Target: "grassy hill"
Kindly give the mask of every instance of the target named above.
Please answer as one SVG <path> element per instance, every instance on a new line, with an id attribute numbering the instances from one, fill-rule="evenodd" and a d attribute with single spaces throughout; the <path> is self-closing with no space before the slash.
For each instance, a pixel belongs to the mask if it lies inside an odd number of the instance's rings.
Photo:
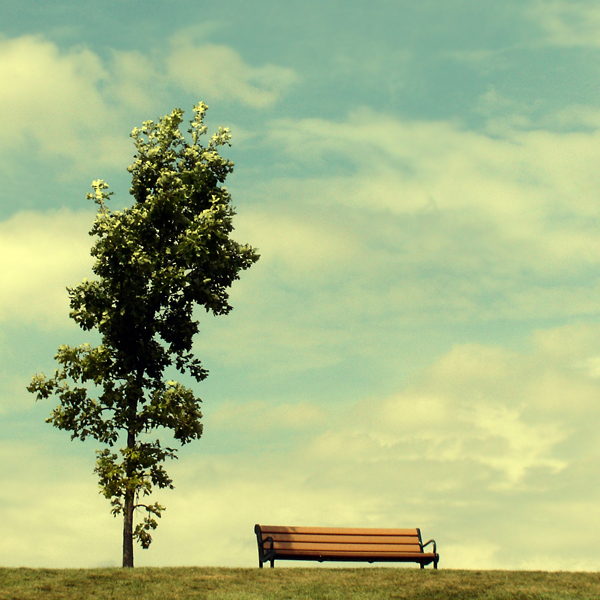
<path id="1" fill-rule="evenodd" d="M 383 568 L 334 569 L 300 568 L 251 569 L 245 568 L 193 568 L 78 569 L 25 569 L 0 568 L 0 600 L 132 599 L 137 600 L 238 599 L 242 600 L 321 599 L 417 599 L 421 600 L 504 599 L 519 600 L 600 599 L 600 573 L 564 572 L 432 570 Z"/>

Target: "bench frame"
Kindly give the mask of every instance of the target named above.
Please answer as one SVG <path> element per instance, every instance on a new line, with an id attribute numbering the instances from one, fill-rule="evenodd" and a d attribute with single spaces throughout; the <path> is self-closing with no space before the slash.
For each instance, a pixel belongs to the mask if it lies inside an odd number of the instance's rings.
<path id="1" fill-rule="evenodd" d="M 436 549 L 436 543 L 433 539 L 423 544 L 420 529 L 404 530 L 378 529 L 364 529 L 288 527 L 261 526 L 256 524 L 254 530 L 257 537 L 259 560 L 259 568 L 263 568 L 263 563 L 270 562 L 270 567 L 274 568 L 274 560 L 309 560 L 321 562 L 328 561 L 359 562 L 414 562 L 419 563 L 422 570 L 426 565 L 433 563 L 433 568 L 437 569 L 439 558 Z M 383 555 L 379 555 L 364 549 L 360 549 L 360 543 L 350 541 L 350 544 L 356 543 L 357 551 L 351 555 L 336 554 L 320 555 L 316 549 L 312 553 L 302 552 L 292 549 L 278 551 L 274 544 L 274 538 L 268 533 L 278 534 L 282 536 L 295 534 L 300 535 L 315 535 L 326 534 L 330 536 L 341 535 L 351 535 L 356 536 L 367 535 L 371 538 L 378 537 L 383 538 L 387 535 L 406 535 L 417 538 L 420 552 L 396 550 L 390 551 Z M 425 553 L 423 549 L 430 544 L 433 544 L 433 552 Z M 396 534 L 391 532 L 410 531 L 410 533 Z M 267 535 L 263 540 L 263 528 Z M 344 544 L 344 539 L 339 541 Z"/>

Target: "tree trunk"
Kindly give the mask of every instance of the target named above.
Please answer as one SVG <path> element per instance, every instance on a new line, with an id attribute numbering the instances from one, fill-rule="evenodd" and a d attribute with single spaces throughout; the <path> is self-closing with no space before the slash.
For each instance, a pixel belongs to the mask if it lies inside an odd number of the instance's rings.
<path id="1" fill-rule="evenodd" d="M 134 567 L 133 538 L 133 520 L 135 493 L 134 489 L 127 489 L 125 494 L 123 532 L 123 567 Z M 135 445 L 135 435 L 129 430 L 127 443 L 128 449 L 133 449 Z M 129 479 L 134 475 L 130 465 L 126 465 L 126 470 L 127 478 Z"/>
<path id="2" fill-rule="evenodd" d="M 134 567 L 133 540 L 133 523 L 134 501 L 133 493 L 128 491 L 125 497 L 124 515 L 123 534 L 123 567 Z"/>

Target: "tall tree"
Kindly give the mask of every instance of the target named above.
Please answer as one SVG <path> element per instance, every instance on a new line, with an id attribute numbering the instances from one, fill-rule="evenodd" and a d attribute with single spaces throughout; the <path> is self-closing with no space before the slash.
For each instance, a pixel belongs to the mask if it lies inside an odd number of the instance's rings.
<path id="1" fill-rule="evenodd" d="M 179 108 L 156 122 L 148 121 L 131 133 L 137 151 L 131 166 L 133 206 L 112 213 L 107 206 L 109 186 L 102 180 L 93 181 L 94 193 L 86 195 L 99 206 L 90 235 L 98 237 L 90 250 L 95 259 L 93 271 L 99 278 L 68 289 L 72 317 L 83 330 L 97 330 L 102 338 L 99 347 L 61 345 L 55 357 L 59 365 L 52 378 L 36 374 L 27 389 L 41 399 L 56 395 L 61 401 L 46 421 L 71 433 L 71 439 L 96 438 L 105 448 L 97 451 L 96 467 L 101 491 L 111 502 L 113 515 L 123 514 L 123 567 L 133 567 L 133 540 L 148 548 L 164 506 L 145 500 L 154 487 L 174 488 L 164 466 L 164 460 L 176 458 L 177 450 L 151 438 L 153 430 L 167 427 L 182 446 L 202 435 L 200 399 L 186 386 L 165 378 L 165 370 L 172 365 L 181 373 L 188 373 L 199 383 L 209 374 L 192 352 L 193 336 L 200 330 L 192 312 L 197 304 L 216 315 L 229 314 L 228 289 L 241 271 L 250 267 L 259 257 L 254 248 L 231 240 L 233 209 L 228 191 L 222 185 L 234 164 L 219 155 L 218 147 L 231 144 L 228 129 L 219 128 L 205 147 L 200 143 L 208 128 L 202 123 L 208 106 L 201 103 L 194 107 L 195 117 L 190 123 L 191 144 L 179 131 L 183 113 Z M 144 518 L 134 527 L 135 509 L 145 509 Z M 113 450 L 116 445 L 123 445 L 118 454 Z"/>

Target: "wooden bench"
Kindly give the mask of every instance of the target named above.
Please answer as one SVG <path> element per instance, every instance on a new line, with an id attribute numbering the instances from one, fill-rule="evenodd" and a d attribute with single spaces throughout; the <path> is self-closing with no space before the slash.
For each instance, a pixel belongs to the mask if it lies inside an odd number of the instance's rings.
<path id="1" fill-rule="evenodd" d="M 320 562 L 328 561 L 393 562 L 419 562 L 422 569 L 431 562 L 436 570 L 439 559 L 434 539 L 422 544 L 420 529 L 381 529 L 263 526 L 256 524 L 255 531 L 257 538 L 260 569 L 266 561 L 273 569 L 275 560 L 312 560 Z M 424 552 L 424 547 L 433 543 L 433 552 Z"/>

